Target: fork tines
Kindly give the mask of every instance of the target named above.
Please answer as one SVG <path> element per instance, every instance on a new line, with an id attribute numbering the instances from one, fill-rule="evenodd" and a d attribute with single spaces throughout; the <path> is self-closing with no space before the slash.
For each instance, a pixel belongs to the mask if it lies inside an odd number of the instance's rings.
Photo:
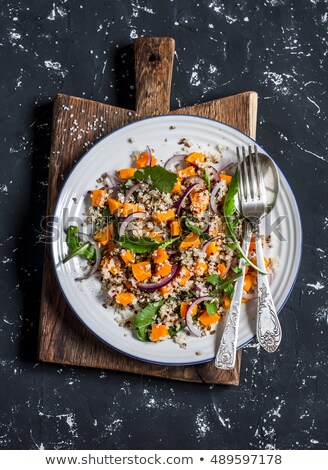
<path id="1" fill-rule="evenodd" d="M 246 157 L 246 151 L 244 146 L 241 147 L 241 152 L 239 147 L 236 147 L 237 160 L 238 164 L 240 188 L 240 197 L 245 200 L 261 199 L 265 191 L 263 176 L 260 167 L 257 147 L 255 144 L 253 152 L 250 144 L 248 147 L 248 154 Z M 254 183 L 250 185 L 250 181 Z M 242 152 L 242 159 L 240 154 Z"/>

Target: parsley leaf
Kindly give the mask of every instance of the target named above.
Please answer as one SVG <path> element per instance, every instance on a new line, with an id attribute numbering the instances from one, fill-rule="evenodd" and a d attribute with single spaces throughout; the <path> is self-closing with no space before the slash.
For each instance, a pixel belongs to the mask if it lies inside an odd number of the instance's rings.
<path id="1" fill-rule="evenodd" d="M 161 300 L 161 301 L 150 303 L 137 314 L 134 319 L 134 324 L 138 330 L 138 338 L 142 341 L 147 341 L 148 337 L 146 330 L 153 322 L 162 305 L 165 303 L 165 300 Z"/>
<path id="2" fill-rule="evenodd" d="M 208 189 L 209 193 L 211 190 L 211 186 L 210 173 L 208 168 L 206 167 L 205 166 L 204 175 L 204 179 L 207 184 Z"/>
<path id="3" fill-rule="evenodd" d="M 124 235 L 119 238 L 119 242 L 121 247 L 129 250 L 134 253 L 150 253 L 157 249 L 159 245 L 158 243 L 149 237 L 137 237 L 130 235 Z"/>
<path id="4" fill-rule="evenodd" d="M 204 304 L 206 308 L 208 315 L 212 316 L 216 314 L 218 309 L 216 302 L 205 302 Z"/>
<path id="5" fill-rule="evenodd" d="M 170 193 L 173 189 L 177 181 L 177 176 L 175 173 L 171 172 L 160 166 L 156 165 L 152 167 L 147 167 L 137 170 L 134 174 L 133 178 L 142 181 L 146 181 L 150 178 L 152 185 L 152 189 L 157 189 L 162 192 L 166 193 Z"/>

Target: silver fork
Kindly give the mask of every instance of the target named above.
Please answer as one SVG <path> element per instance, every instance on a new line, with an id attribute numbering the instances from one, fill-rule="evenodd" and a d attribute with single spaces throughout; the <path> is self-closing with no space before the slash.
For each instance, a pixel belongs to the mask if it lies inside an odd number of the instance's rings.
<path id="1" fill-rule="evenodd" d="M 261 219 L 265 215 L 266 201 L 266 196 L 263 178 L 260 168 L 256 146 L 254 146 L 254 153 L 249 145 L 249 156 L 247 160 L 244 146 L 242 152 L 243 159 L 241 160 L 239 147 L 236 150 L 238 163 L 239 185 L 239 197 L 242 215 L 250 222 L 245 224 L 242 248 L 244 253 L 248 253 L 249 244 L 252 231 L 254 232 L 256 240 L 257 264 L 258 268 L 265 272 L 265 263 L 264 263 L 259 224 Z M 235 362 L 238 332 L 241 302 L 242 297 L 246 264 L 245 258 L 241 258 L 239 264 L 242 273 L 236 282 L 227 320 L 215 361 L 216 368 L 224 369 L 232 369 Z M 259 305 L 257 319 L 257 337 L 262 347 L 270 352 L 274 352 L 280 344 L 281 338 L 281 329 L 272 298 L 267 276 L 258 272 Z"/>
<path id="2" fill-rule="evenodd" d="M 281 341 L 282 331 L 272 297 L 267 274 L 263 274 L 266 270 L 263 254 L 260 223 L 262 218 L 266 215 L 267 209 L 266 188 L 265 190 L 264 180 L 259 161 L 257 148 L 254 144 L 254 152 L 249 145 L 249 154 L 246 158 L 245 150 L 242 146 L 243 161 L 241 162 L 239 150 L 237 148 L 237 153 L 238 163 L 244 176 L 241 180 L 240 191 L 241 209 L 243 216 L 250 222 L 255 237 L 256 245 L 257 267 L 262 271 L 257 271 L 258 306 L 256 332 L 259 343 L 266 351 L 271 352 L 276 351 Z M 246 159 L 250 167 L 248 172 Z"/>

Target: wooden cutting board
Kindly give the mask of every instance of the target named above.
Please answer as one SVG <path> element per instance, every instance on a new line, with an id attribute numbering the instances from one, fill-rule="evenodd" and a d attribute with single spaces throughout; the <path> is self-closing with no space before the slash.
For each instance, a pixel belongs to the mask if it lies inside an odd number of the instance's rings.
<path id="1" fill-rule="evenodd" d="M 170 95 L 175 42 L 172 38 L 143 37 L 135 40 L 136 111 L 130 110 L 62 94 L 57 95 L 54 102 L 52 132 L 52 141 L 50 161 L 47 214 L 52 215 L 59 191 L 68 173 L 81 156 L 100 138 L 128 123 L 146 117 L 164 114 L 189 114 L 211 118 L 228 124 L 255 138 L 257 110 L 257 93 L 247 92 L 186 108 L 170 111 Z M 53 272 L 48 244 L 45 253 L 40 318 L 38 359 L 42 361 L 64 364 L 101 368 L 179 380 L 204 383 L 238 385 L 240 372 L 241 351 L 238 351 L 235 369 L 231 371 L 216 370 L 213 363 L 182 367 L 168 367 L 145 363 L 128 357 L 112 349 L 97 338 L 83 325 L 69 308 L 59 288 Z"/>

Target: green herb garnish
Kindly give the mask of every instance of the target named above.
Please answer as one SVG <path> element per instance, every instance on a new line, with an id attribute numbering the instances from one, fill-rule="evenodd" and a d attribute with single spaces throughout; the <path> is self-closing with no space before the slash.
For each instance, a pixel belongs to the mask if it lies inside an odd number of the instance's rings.
<path id="1" fill-rule="evenodd" d="M 159 246 L 160 247 L 164 249 L 172 245 L 176 242 L 181 239 L 181 236 L 178 236 L 165 241 L 158 244 Z"/>
<path id="2" fill-rule="evenodd" d="M 66 242 L 70 249 L 70 254 L 64 258 L 63 263 L 65 263 L 74 257 L 79 255 L 88 260 L 92 260 L 95 255 L 95 250 L 93 246 L 88 242 L 83 244 L 78 235 L 78 227 L 74 226 L 69 226 L 66 232 L 67 236 L 66 238 Z"/>
<path id="3" fill-rule="evenodd" d="M 160 247 L 164 249 L 172 245 L 182 237 L 175 237 L 160 243 L 156 242 L 156 241 L 149 237 L 137 237 L 130 235 L 124 235 L 119 238 L 119 242 L 122 248 L 128 249 L 134 253 L 150 253 L 154 251 Z"/>
<path id="4" fill-rule="evenodd" d="M 222 291 L 231 299 L 233 295 L 234 287 L 234 286 L 233 282 L 241 276 L 241 269 L 240 271 L 238 267 L 237 270 L 236 274 L 230 277 L 231 278 L 226 278 L 224 279 L 217 275 L 218 274 L 213 274 L 207 277 L 207 282 L 209 282 L 213 285 L 217 287 L 220 291 Z M 217 296 L 217 290 L 214 290 L 210 295 Z"/>
<path id="5" fill-rule="evenodd" d="M 175 173 L 171 172 L 160 166 L 156 165 L 152 167 L 146 167 L 138 170 L 134 173 L 133 178 L 138 180 L 147 182 L 150 178 L 152 188 L 157 189 L 162 192 L 166 193 L 170 193 L 173 189 L 177 181 L 177 176 Z"/>
<path id="6" fill-rule="evenodd" d="M 204 302 L 205 308 L 206 306 L 206 310 L 208 314 L 208 315 L 212 316 L 216 314 L 218 309 L 217 304 L 216 302 Z"/>
<path id="7" fill-rule="evenodd" d="M 148 341 L 148 336 L 146 331 L 148 327 L 152 324 L 161 307 L 165 302 L 165 300 L 161 300 L 161 301 L 150 303 L 137 314 L 134 319 L 134 324 L 138 330 L 137 333 L 139 340 L 144 341 Z"/>
<path id="8" fill-rule="evenodd" d="M 150 253 L 154 251 L 159 247 L 159 243 L 158 243 L 149 237 L 137 237 L 130 235 L 124 235 L 119 238 L 119 242 L 122 248 L 129 249 L 131 252 L 140 254 L 143 253 Z"/>
<path id="9" fill-rule="evenodd" d="M 198 235 L 199 237 L 203 232 L 203 231 L 189 220 L 186 216 L 182 216 L 181 219 L 184 223 L 187 229 L 188 229 L 192 232 Z"/>
<path id="10" fill-rule="evenodd" d="M 204 179 L 207 185 L 209 193 L 211 190 L 211 186 L 210 173 L 208 168 L 206 167 L 205 166 L 204 175 Z"/>
<path id="11" fill-rule="evenodd" d="M 233 219 L 237 212 L 234 201 L 235 196 L 238 192 L 238 171 L 236 171 L 231 180 L 227 194 L 225 200 L 223 208 L 223 212 L 229 233 L 230 236 L 235 244 L 235 248 L 240 254 L 248 263 L 252 267 L 263 274 L 267 274 L 267 272 L 259 268 L 253 263 L 252 263 L 244 252 L 237 239 L 235 235 L 234 231 L 238 223 L 238 219 Z"/>

